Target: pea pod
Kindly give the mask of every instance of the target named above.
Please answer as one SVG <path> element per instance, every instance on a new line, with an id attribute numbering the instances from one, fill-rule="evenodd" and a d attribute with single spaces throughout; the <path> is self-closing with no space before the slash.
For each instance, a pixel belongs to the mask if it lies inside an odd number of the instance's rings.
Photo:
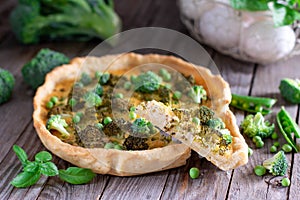
<path id="1" fill-rule="evenodd" d="M 232 94 L 232 100 L 230 104 L 232 106 L 238 109 L 246 111 L 250 113 L 255 113 L 260 112 L 264 115 L 268 114 L 272 112 L 271 110 L 272 106 L 276 103 L 277 99 L 258 97 L 244 96 L 242 95 Z"/>
<path id="2" fill-rule="evenodd" d="M 278 125 L 279 128 L 282 134 L 286 140 L 288 144 L 292 146 L 295 151 L 297 152 L 299 151 L 296 144 L 293 139 L 292 136 L 292 132 L 294 132 L 295 137 L 299 138 L 299 134 L 300 132 L 299 128 L 295 122 L 291 117 L 287 111 L 286 111 L 283 106 L 280 111 L 277 114 L 276 118 Z"/>

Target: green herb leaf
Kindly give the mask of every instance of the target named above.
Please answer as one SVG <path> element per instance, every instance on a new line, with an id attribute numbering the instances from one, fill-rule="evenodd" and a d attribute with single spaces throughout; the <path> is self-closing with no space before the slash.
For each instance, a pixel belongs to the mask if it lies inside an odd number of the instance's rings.
<path id="1" fill-rule="evenodd" d="M 23 171 L 27 172 L 36 173 L 39 171 L 39 163 L 35 162 L 28 162 L 24 167 Z"/>
<path id="2" fill-rule="evenodd" d="M 15 177 L 11 183 L 12 185 L 16 187 L 21 188 L 27 187 L 35 184 L 40 178 L 41 174 L 39 173 L 26 172 L 22 172 Z"/>
<path id="3" fill-rule="evenodd" d="M 42 151 L 38 153 L 35 155 L 35 161 L 40 162 L 45 162 L 50 161 L 52 160 L 52 156 L 49 152 L 45 151 Z"/>
<path id="4" fill-rule="evenodd" d="M 58 173 L 58 169 L 56 165 L 52 162 L 47 162 L 40 164 L 40 172 L 44 175 L 49 176 L 53 176 L 58 175 L 59 171 Z"/>
<path id="5" fill-rule="evenodd" d="M 230 3 L 233 8 L 240 10 L 257 11 L 263 11 L 268 10 L 268 2 L 272 1 L 270 0 L 230 0 Z"/>
<path id="6" fill-rule="evenodd" d="M 277 3 L 272 3 L 270 7 L 271 10 L 273 15 L 273 20 L 276 27 L 287 25 L 289 25 L 293 23 L 295 19 L 295 13 L 296 11 L 292 9 L 285 5 Z"/>
<path id="7" fill-rule="evenodd" d="M 90 182 L 96 175 L 95 173 L 94 173 L 89 169 L 74 167 L 70 167 L 66 170 L 59 170 L 59 177 L 63 180 L 69 183 L 74 184 L 82 184 Z"/>
<path id="8" fill-rule="evenodd" d="M 28 157 L 26 153 L 21 147 L 17 145 L 13 145 L 13 150 L 16 154 L 18 158 L 21 162 L 24 167 L 26 165 L 28 161 Z"/>

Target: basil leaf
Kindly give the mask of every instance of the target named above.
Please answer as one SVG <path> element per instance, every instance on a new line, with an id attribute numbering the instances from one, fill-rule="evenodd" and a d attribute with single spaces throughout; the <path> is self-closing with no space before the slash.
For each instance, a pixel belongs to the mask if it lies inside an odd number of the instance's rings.
<path id="1" fill-rule="evenodd" d="M 82 184 L 90 182 L 96 175 L 95 173 L 94 173 L 89 169 L 74 167 L 70 167 L 66 170 L 59 170 L 59 177 L 63 180 L 69 183 L 74 184 Z"/>
<path id="2" fill-rule="evenodd" d="M 58 169 L 56 165 L 52 162 L 44 162 L 46 163 L 41 163 L 40 166 L 40 172 L 44 175 L 49 176 L 53 176 L 58 175 Z"/>
<path id="3" fill-rule="evenodd" d="M 16 154 L 18 158 L 21 162 L 24 167 L 26 165 L 28 161 L 28 157 L 26 153 L 21 147 L 17 145 L 13 145 L 13 150 Z"/>
<path id="4" fill-rule="evenodd" d="M 21 188 L 27 187 L 35 184 L 40 178 L 41 174 L 39 173 L 25 172 L 21 172 L 23 173 L 18 174 L 11 182 L 12 185 L 16 187 Z"/>
<path id="5" fill-rule="evenodd" d="M 276 3 L 272 3 L 270 7 L 271 10 L 273 14 L 273 18 L 275 26 L 277 27 L 287 25 L 289 25 L 293 23 L 296 17 L 295 18 L 295 13 L 296 11 L 284 5 Z"/>
<path id="6" fill-rule="evenodd" d="M 52 160 L 52 156 L 49 152 L 45 151 L 42 151 L 40 152 L 35 155 L 35 160 L 39 162 L 45 162 L 50 161 Z"/>
<path id="7" fill-rule="evenodd" d="M 273 0 L 230 0 L 230 3 L 233 8 L 240 10 L 257 11 L 264 11 L 269 9 L 268 6 L 268 2 L 272 1 Z"/>
<path id="8" fill-rule="evenodd" d="M 28 162 L 24 167 L 23 171 L 28 172 L 37 173 L 39 170 L 39 164 L 35 162 Z"/>

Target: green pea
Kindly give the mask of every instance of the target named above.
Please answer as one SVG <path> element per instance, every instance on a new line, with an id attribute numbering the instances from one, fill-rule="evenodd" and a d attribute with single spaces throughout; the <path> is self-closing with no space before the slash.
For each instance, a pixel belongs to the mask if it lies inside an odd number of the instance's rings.
<path id="1" fill-rule="evenodd" d="M 194 167 L 189 170 L 189 174 L 192 179 L 197 179 L 198 178 L 200 174 L 200 170 L 198 168 Z"/>
<path id="2" fill-rule="evenodd" d="M 103 121 L 103 124 L 106 125 L 111 123 L 112 121 L 113 120 L 109 117 L 105 117 Z"/>
<path id="3" fill-rule="evenodd" d="M 254 173 L 258 176 L 262 176 L 266 174 L 266 168 L 264 166 L 258 165 L 254 168 Z"/>
<path id="4" fill-rule="evenodd" d="M 115 145 L 114 143 L 108 142 L 110 143 L 106 143 L 104 147 L 104 149 L 114 149 Z"/>
<path id="5" fill-rule="evenodd" d="M 58 97 L 54 96 L 50 98 L 50 101 L 54 103 L 52 104 L 57 104 L 58 100 L 59 102 Z"/>
<path id="6" fill-rule="evenodd" d="M 289 178 L 283 178 L 281 181 L 281 185 L 284 187 L 286 187 L 290 186 L 290 182 Z"/>
<path id="7" fill-rule="evenodd" d="M 126 81 L 124 84 L 124 89 L 126 90 L 130 90 L 132 86 L 131 82 L 130 81 Z"/>
<path id="8" fill-rule="evenodd" d="M 49 109 L 51 109 L 54 105 L 52 101 L 48 101 L 46 104 L 46 107 Z"/>
<path id="9" fill-rule="evenodd" d="M 256 105 L 255 108 L 256 113 L 257 112 L 261 112 L 263 109 L 264 108 L 260 105 Z"/>
<path id="10" fill-rule="evenodd" d="M 135 106 L 131 106 L 133 107 L 130 107 L 130 111 L 134 111 L 132 112 L 136 111 L 136 107 Z"/>
<path id="11" fill-rule="evenodd" d="M 106 72 L 102 74 L 99 80 L 99 83 L 102 85 L 106 84 L 109 80 L 110 78 L 110 74 L 107 72 Z"/>
<path id="12" fill-rule="evenodd" d="M 74 115 L 72 119 L 73 123 L 77 123 L 76 124 L 80 122 L 81 119 L 80 116 L 76 115 L 75 116 Z"/>
<path id="13" fill-rule="evenodd" d="M 274 142 L 273 146 L 278 147 L 280 146 L 280 144 L 277 140 L 276 142 Z"/>
<path id="14" fill-rule="evenodd" d="M 242 106 L 243 109 L 247 109 L 251 106 L 247 103 L 243 103 Z"/>
<path id="15" fill-rule="evenodd" d="M 249 146 L 248 148 L 248 156 L 252 156 L 253 155 L 253 151 Z"/>
<path id="16" fill-rule="evenodd" d="M 99 84 L 97 84 L 94 90 L 97 95 L 102 96 L 103 94 L 103 87 Z"/>
<path id="17" fill-rule="evenodd" d="M 179 91 L 175 91 L 173 95 L 173 99 L 179 100 L 182 96 L 182 93 Z"/>
<path id="18" fill-rule="evenodd" d="M 137 115 L 134 111 L 130 111 L 129 114 L 129 118 L 132 120 L 136 119 Z"/>
<path id="19" fill-rule="evenodd" d="M 198 117 L 194 117 L 192 120 L 192 122 L 196 124 L 196 125 L 200 125 L 200 119 Z"/>
<path id="20" fill-rule="evenodd" d="M 278 135 L 275 131 L 273 134 L 272 132 L 271 138 L 275 140 L 278 139 Z"/>
<path id="21" fill-rule="evenodd" d="M 77 115 L 81 118 L 82 118 L 84 114 L 82 113 L 84 112 L 77 112 L 76 115 Z"/>
<path id="22" fill-rule="evenodd" d="M 171 79 L 172 78 L 170 73 L 166 73 L 168 74 L 164 74 L 162 77 L 164 81 L 169 82 Z"/>
<path id="23" fill-rule="evenodd" d="M 96 71 L 95 74 L 95 78 L 99 80 L 103 73 L 98 71 Z"/>
<path id="24" fill-rule="evenodd" d="M 291 127 L 289 126 L 287 127 L 285 127 L 284 130 L 286 133 L 292 133 L 293 131 Z"/>
<path id="25" fill-rule="evenodd" d="M 122 93 L 117 93 L 116 95 L 115 93 L 115 98 L 122 98 L 120 99 L 124 98 L 124 95 Z"/>
<path id="26" fill-rule="evenodd" d="M 96 125 L 95 123 L 95 127 L 99 129 L 100 130 L 101 130 L 103 129 L 103 125 L 101 123 L 97 123 Z"/>
<path id="27" fill-rule="evenodd" d="M 77 103 L 77 100 L 73 98 L 69 99 L 69 102 L 68 103 L 70 107 L 74 107 Z"/>
<path id="28" fill-rule="evenodd" d="M 168 89 L 171 89 L 172 87 L 172 85 L 170 84 L 165 84 L 164 87 Z"/>
<path id="29" fill-rule="evenodd" d="M 234 99 L 232 99 L 231 104 L 234 105 L 238 105 L 238 101 Z"/>
<path id="30" fill-rule="evenodd" d="M 121 150 L 123 150 L 123 148 L 118 144 L 117 143 L 114 147 L 114 149 Z"/>
<path id="31" fill-rule="evenodd" d="M 275 146 L 271 146 L 270 148 L 270 152 L 273 153 L 277 152 L 277 147 Z"/>
<path id="32" fill-rule="evenodd" d="M 255 143 L 257 148 L 262 148 L 264 146 L 264 142 L 261 140 L 259 141 L 258 141 Z"/>
<path id="33" fill-rule="evenodd" d="M 284 144 L 282 147 L 282 150 L 287 153 L 291 152 L 292 151 L 292 147 L 288 144 Z"/>
<path id="34" fill-rule="evenodd" d="M 131 75 L 130 80 L 132 83 L 135 83 L 137 79 L 137 76 L 135 75 Z"/>
<path id="35" fill-rule="evenodd" d="M 74 85 L 74 88 L 83 88 L 84 85 L 82 85 L 84 84 L 80 82 L 76 82 Z"/>
<path id="36" fill-rule="evenodd" d="M 256 143 L 259 141 L 263 141 L 262 140 L 260 136 L 254 136 L 252 139 L 253 142 Z"/>
<path id="37" fill-rule="evenodd" d="M 159 70 L 159 75 L 162 76 L 165 74 L 170 73 L 165 69 L 163 68 Z"/>

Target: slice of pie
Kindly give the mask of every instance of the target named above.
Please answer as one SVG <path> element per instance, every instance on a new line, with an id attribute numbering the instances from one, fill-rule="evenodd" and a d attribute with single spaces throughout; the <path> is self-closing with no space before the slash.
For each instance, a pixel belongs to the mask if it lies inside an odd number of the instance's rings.
<path id="1" fill-rule="evenodd" d="M 132 53 L 110 55 L 99 57 L 74 58 L 70 64 L 57 67 L 47 75 L 45 82 L 37 91 L 34 100 L 34 110 L 33 117 L 36 130 L 44 146 L 58 156 L 80 167 L 92 169 L 95 173 L 125 176 L 138 175 L 173 168 L 184 165 L 189 157 L 191 148 L 209 160 L 221 169 L 226 170 L 233 169 L 248 162 L 248 147 L 237 126 L 235 117 L 229 109 L 231 94 L 228 84 L 218 75 L 212 75 L 208 69 L 188 63 L 176 57 L 153 54 L 143 55 Z"/>

